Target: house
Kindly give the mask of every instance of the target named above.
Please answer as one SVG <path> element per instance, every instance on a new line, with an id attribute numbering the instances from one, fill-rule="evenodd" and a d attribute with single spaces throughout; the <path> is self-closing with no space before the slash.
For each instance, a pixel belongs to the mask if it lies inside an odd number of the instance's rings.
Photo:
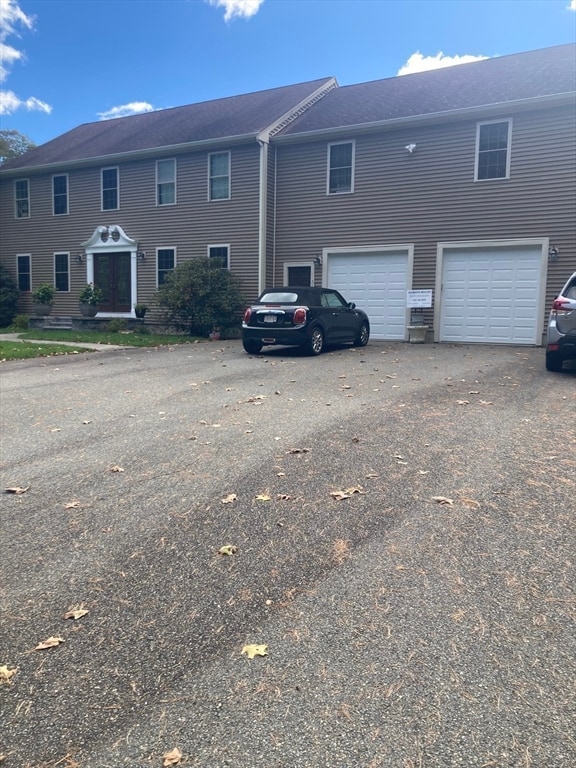
<path id="1" fill-rule="evenodd" d="M 411 317 L 406 291 L 423 303 L 422 316 L 436 341 L 541 344 L 547 308 L 568 274 L 576 269 L 576 45 L 566 45 L 341 88 L 332 78 L 79 127 L 0 168 L 1 259 L 20 281 L 23 312 L 30 307 L 28 290 L 43 281 L 58 286 L 55 314 L 76 315 L 78 287 L 93 279 L 104 288 L 108 299 L 98 316 L 132 316 L 136 301 L 147 301 L 175 263 L 200 255 L 215 256 L 241 277 L 248 299 L 271 283 L 325 284 L 339 289 L 370 314 L 373 339 L 405 340 Z"/>

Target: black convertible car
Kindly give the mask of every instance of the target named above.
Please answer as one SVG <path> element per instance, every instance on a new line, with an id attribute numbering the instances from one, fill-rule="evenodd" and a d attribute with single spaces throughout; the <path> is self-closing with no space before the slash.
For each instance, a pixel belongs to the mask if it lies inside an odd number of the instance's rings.
<path id="1" fill-rule="evenodd" d="M 325 346 L 334 344 L 351 343 L 356 346 L 364 346 L 368 343 L 370 332 L 369 320 L 365 312 L 357 308 L 353 302 L 347 302 L 338 291 L 326 288 L 302 287 L 279 287 L 268 289 L 261 294 L 256 303 L 246 309 L 242 325 L 242 338 L 245 351 L 251 354 L 258 354 L 265 345 L 277 345 L 300 346 L 310 355 L 319 355 Z"/>

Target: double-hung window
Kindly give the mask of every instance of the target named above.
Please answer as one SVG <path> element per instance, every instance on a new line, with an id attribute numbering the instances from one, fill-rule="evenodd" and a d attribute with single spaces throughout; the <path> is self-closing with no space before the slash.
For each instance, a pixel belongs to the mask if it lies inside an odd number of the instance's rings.
<path id="1" fill-rule="evenodd" d="M 17 255 L 17 265 L 18 287 L 21 292 L 30 292 L 31 288 L 31 258 L 29 254 L 23 254 L 21 255 Z"/>
<path id="2" fill-rule="evenodd" d="M 104 168 L 101 173 L 101 200 L 102 210 L 114 210 L 119 208 L 119 195 L 118 172 L 118 168 Z"/>
<path id="3" fill-rule="evenodd" d="M 157 205 L 172 205 L 176 203 L 176 159 L 169 159 L 167 160 L 159 160 L 156 164 L 157 188 Z"/>
<path id="4" fill-rule="evenodd" d="M 208 247 L 208 255 L 212 263 L 225 269 L 229 269 L 229 245 L 213 245 Z"/>
<path id="5" fill-rule="evenodd" d="M 29 183 L 28 179 L 20 179 L 14 181 L 15 211 L 16 218 L 26 218 L 30 217 L 30 206 Z"/>
<path id="6" fill-rule="evenodd" d="M 164 284 L 167 275 L 173 271 L 175 267 L 175 262 L 176 254 L 174 248 L 161 248 L 157 250 L 157 283 L 158 287 Z"/>
<path id="7" fill-rule="evenodd" d="M 54 284 L 57 291 L 67 292 L 70 290 L 69 267 L 69 253 L 54 253 Z"/>
<path id="8" fill-rule="evenodd" d="M 510 150 L 511 120 L 479 123 L 477 127 L 476 156 L 476 180 L 484 180 L 508 178 L 510 165 Z"/>
<path id="9" fill-rule="evenodd" d="M 52 176 L 53 198 L 53 215 L 68 215 L 68 177 L 65 173 L 63 175 Z"/>
<path id="10" fill-rule="evenodd" d="M 328 145 L 328 171 L 327 190 L 328 194 L 335 194 L 350 193 L 354 191 L 354 166 L 355 144 L 352 140 L 347 142 L 332 143 Z"/>
<path id="11" fill-rule="evenodd" d="M 219 200 L 230 199 L 230 152 L 211 153 L 208 158 L 209 170 L 209 200 Z"/>

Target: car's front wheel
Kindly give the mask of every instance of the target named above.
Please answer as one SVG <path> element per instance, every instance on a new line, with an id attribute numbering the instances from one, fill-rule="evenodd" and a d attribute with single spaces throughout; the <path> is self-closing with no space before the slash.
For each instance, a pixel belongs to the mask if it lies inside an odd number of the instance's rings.
<path id="1" fill-rule="evenodd" d="M 259 354 L 262 348 L 262 345 L 255 341 L 249 340 L 243 340 L 243 347 L 245 351 L 249 354 Z"/>
<path id="2" fill-rule="evenodd" d="M 546 352 L 546 369 L 551 372 L 561 372 L 563 365 L 563 361 L 561 356 L 554 352 Z"/>
<path id="3" fill-rule="evenodd" d="M 370 332 L 368 323 L 365 320 L 361 325 L 359 329 L 355 338 L 354 345 L 361 347 L 366 346 L 369 340 Z"/>
<path id="4" fill-rule="evenodd" d="M 316 327 L 312 329 L 305 345 L 305 349 L 308 355 L 318 356 L 322 351 L 324 344 L 324 335 L 320 327 Z"/>

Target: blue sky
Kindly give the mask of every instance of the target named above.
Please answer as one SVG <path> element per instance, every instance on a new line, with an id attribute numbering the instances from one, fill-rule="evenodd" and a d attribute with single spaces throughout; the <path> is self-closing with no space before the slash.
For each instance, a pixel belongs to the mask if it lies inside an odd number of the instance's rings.
<path id="1" fill-rule="evenodd" d="M 0 0 L 0 128 L 19 130 L 39 145 L 81 124 L 120 115 L 171 107 L 334 75 L 341 85 L 378 79 L 474 57 L 492 57 L 571 42 L 576 40 L 576 0 Z"/>

